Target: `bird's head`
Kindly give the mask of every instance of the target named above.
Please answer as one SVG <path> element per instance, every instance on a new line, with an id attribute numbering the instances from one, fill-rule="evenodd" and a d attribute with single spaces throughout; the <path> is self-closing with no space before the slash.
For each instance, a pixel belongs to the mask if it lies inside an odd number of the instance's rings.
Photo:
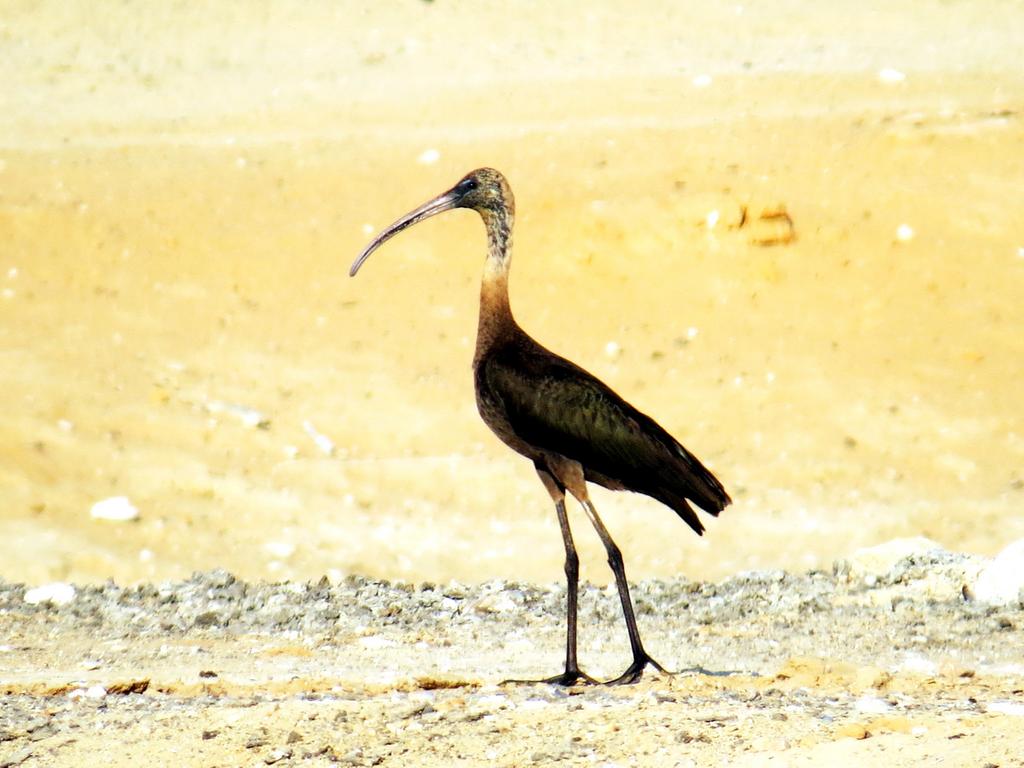
<path id="1" fill-rule="evenodd" d="M 510 227 L 514 208 L 513 196 L 506 180 L 500 172 L 491 168 L 480 168 L 469 173 L 450 189 L 404 215 L 381 232 L 359 255 L 350 269 L 350 276 L 354 276 L 369 256 L 386 241 L 403 230 L 425 219 L 454 208 L 467 208 L 477 211 L 489 227 L 496 225 L 506 230 Z"/>

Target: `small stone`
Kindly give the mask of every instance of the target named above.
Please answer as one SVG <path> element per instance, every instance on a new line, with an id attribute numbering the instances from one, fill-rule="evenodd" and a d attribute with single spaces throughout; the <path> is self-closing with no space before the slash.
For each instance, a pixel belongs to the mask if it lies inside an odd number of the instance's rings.
<path id="1" fill-rule="evenodd" d="M 938 672 L 938 666 L 934 661 L 919 654 L 907 653 L 902 660 L 897 666 L 897 670 L 927 676 L 935 676 Z"/>
<path id="2" fill-rule="evenodd" d="M 898 538 L 875 546 L 858 549 L 848 558 L 844 566 L 852 579 L 864 579 L 869 576 L 874 576 L 875 580 L 887 574 L 897 562 L 907 557 L 943 549 L 939 543 L 927 538 L 919 536 L 918 537 Z"/>
<path id="3" fill-rule="evenodd" d="M 264 763 L 271 765 L 280 761 L 292 757 L 292 750 L 287 748 L 277 748 L 270 752 L 264 759 Z"/>
<path id="4" fill-rule="evenodd" d="M 209 627 L 218 625 L 220 621 L 220 616 L 218 612 L 213 610 L 202 612 L 194 619 L 194 626 L 201 627 Z"/>
<path id="5" fill-rule="evenodd" d="M 1001 714 L 1016 716 L 1024 716 L 1024 703 L 1009 701 L 995 701 L 989 703 L 985 709 L 989 712 L 997 712 Z"/>
<path id="6" fill-rule="evenodd" d="M 48 602 L 56 606 L 64 605 L 74 599 L 76 591 L 74 586 L 63 582 L 56 582 L 27 590 L 24 595 L 25 602 L 34 605 Z"/>
<path id="7" fill-rule="evenodd" d="M 99 519 L 111 521 L 127 521 L 136 520 L 139 516 L 139 511 L 126 496 L 115 496 L 97 502 L 90 508 L 90 516 L 95 519 Z"/>
<path id="8" fill-rule="evenodd" d="M 437 163 L 441 156 L 440 152 L 434 148 L 428 148 L 421 153 L 417 158 L 417 162 L 424 165 L 431 165 Z"/>
<path id="9" fill-rule="evenodd" d="M 0 768 L 14 768 L 22 763 L 32 756 L 33 752 L 33 747 L 26 747 L 9 754 L 4 758 L 0 759 Z"/>
<path id="10" fill-rule="evenodd" d="M 486 595 L 476 603 L 475 610 L 482 613 L 505 613 L 517 610 L 519 606 L 508 592 L 503 592 L 505 591 Z"/>
<path id="11" fill-rule="evenodd" d="M 1005 547 L 980 573 L 973 589 L 973 597 L 980 602 L 995 605 L 1015 605 L 1021 598 L 1021 594 L 1024 589 L 1024 539 L 1020 539 Z"/>
<path id="12" fill-rule="evenodd" d="M 75 700 L 85 698 L 96 700 L 106 698 L 107 692 L 104 686 L 96 684 L 86 688 L 79 688 L 72 691 L 68 694 L 70 699 Z"/>
<path id="13" fill-rule="evenodd" d="M 902 82 L 906 79 L 906 74 L 893 68 L 884 68 L 878 71 L 878 77 L 881 82 L 892 84 Z"/>
<path id="14" fill-rule="evenodd" d="M 908 242 L 914 238 L 915 233 L 913 228 L 909 225 L 904 223 L 904 224 L 899 225 L 896 231 L 896 239 L 900 242 Z"/>
<path id="15" fill-rule="evenodd" d="M 318 431 L 310 420 L 304 420 L 302 424 L 303 429 L 313 442 L 318 449 L 326 456 L 334 456 L 336 450 L 336 446 L 332 440 L 327 436 Z"/>
<path id="16" fill-rule="evenodd" d="M 213 415 L 227 414 L 236 418 L 246 427 L 265 430 L 270 428 L 271 421 L 256 409 L 240 404 L 213 400 L 205 404 L 206 410 Z"/>
<path id="17" fill-rule="evenodd" d="M 839 727 L 836 731 L 836 738 L 850 738 L 860 740 L 869 738 L 871 734 L 863 724 L 855 723 L 849 723 Z"/>
<path id="18" fill-rule="evenodd" d="M 294 554 L 296 547 L 292 542 L 273 541 L 269 541 L 264 544 L 264 549 L 273 556 L 282 559 L 288 559 Z"/>
<path id="19" fill-rule="evenodd" d="M 855 709 L 860 712 L 879 714 L 887 712 L 891 709 L 891 705 L 886 701 L 880 698 L 872 696 L 861 696 L 855 703 Z"/>

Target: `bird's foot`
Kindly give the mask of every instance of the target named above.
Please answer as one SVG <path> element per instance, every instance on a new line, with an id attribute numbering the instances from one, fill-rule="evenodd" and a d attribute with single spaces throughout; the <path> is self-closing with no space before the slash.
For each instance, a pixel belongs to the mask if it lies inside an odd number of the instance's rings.
<path id="1" fill-rule="evenodd" d="M 623 674 L 616 678 L 606 682 L 605 685 L 627 685 L 636 683 L 641 679 L 644 670 L 647 666 L 651 666 L 663 674 L 671 675 L 675 674 L 669 671 L 645 652 L 641 650 L 641 654 L 635 655 L 633 661 Z"/>
<path id="2" fill-rule="evenodd" d="M 563 673 L 547 678 L 534 680 L 524 679 L 511 679 L 503 681 L 500 685 L 519 684 L 548 684 L 569 687 L 577 685 L 597 685 L 601 683 L 577 668 L 567 668 Z"/>

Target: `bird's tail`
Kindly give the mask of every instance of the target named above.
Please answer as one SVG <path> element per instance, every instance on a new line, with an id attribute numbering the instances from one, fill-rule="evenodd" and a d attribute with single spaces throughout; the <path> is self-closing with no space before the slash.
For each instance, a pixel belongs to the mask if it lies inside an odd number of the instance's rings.
<path id="1" fill-rule="evenodd" d="M 692 454 L 684 447 L 679 444 L 678 449 L 681 460 L 685 467 L 693 492 L 686 495 L 705 511 L 715 516 L 731 503 L 731 499 L 721 482 Z"/>
<path id="2" fill-rule="evenodd" d="M 658 493 L 653 495 L 676 511 L 685 522 L 699 534 L 703 533 L 703 526 L 688 501 L 689 500 L 711 515 L 716 516 L 731 503 L 731 499 L 721 482 L 692 454 L 684 447 L 676 443 L 675 448 L 676 460 L 673 466 L 664 466 L 659 474 Z"/>

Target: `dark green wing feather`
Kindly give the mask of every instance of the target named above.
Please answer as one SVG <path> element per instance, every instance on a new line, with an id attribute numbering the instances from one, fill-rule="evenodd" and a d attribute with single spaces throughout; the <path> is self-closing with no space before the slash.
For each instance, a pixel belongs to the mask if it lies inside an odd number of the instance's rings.
<path id="1" fill-rule="evenodd" d="M 579 462 L 588 472 L 611 480 L 628 489 L 652 496 L 673 508 L 699 533 L 703 528 L 685 499 L 690 499 L 710 513 L 716 514 L 731 501 L 719 481 L 662 427 L 621 398 L 604 383 L 571 362 L 540 348 L 535 351 L 516 346 L 497 351 L 481 363 L 483 383 L 500 402 L 512 429 L 525 442 L 544 451 L 556 453 Z"/>

